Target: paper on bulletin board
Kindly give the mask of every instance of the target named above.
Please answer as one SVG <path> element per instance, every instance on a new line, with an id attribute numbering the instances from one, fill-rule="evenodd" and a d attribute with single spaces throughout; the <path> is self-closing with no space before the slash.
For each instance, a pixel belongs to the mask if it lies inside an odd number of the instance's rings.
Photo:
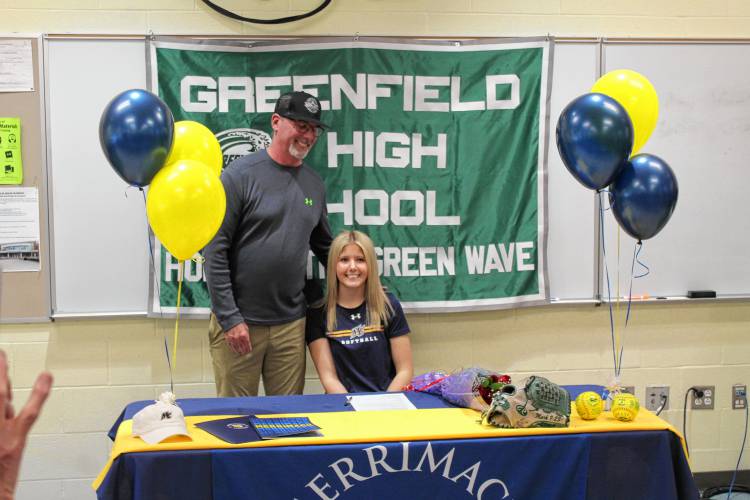
<path id="1" fill-rule="evenodd" d="M 20 118 L 14 117 L 0 117 L 0 184 L 11 185 L 20 185 L 23 180 L 23 171 L 21 153 L 21 127 Z"/>
<path id="2" fill-rule="evenodd" d="M 38 189 L 34 187 L 5 187 L 0 189 L 0 272 L 40 271 L 40 251 L 39 204 Z"/>
<path id="3" fill-rule="evenodd" d="M 28 92 L 34 90 L 33 70 L 32 47 L 31 40 L 6 40 L 0 40 L 0 92 Z"/>

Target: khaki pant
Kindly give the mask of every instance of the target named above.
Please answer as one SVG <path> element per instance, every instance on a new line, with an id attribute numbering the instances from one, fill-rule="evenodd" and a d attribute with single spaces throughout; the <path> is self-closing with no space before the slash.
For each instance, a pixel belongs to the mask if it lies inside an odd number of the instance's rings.
<path id="1" fill-rule="evenodd" d="M 231 350 L 224 338 L 223 330 L 212 312 L 210 319 L 209 330 L 210 349 L 218 397 L 257 396 L 261 374 L 266 395 L 280 395 L 301 394 L 304 387 L 305 365 L 305 318 L 279 325 L 266 326 L 260 325 L 249 325 L 252 351 L 245 355 L 240 355 Z"/>

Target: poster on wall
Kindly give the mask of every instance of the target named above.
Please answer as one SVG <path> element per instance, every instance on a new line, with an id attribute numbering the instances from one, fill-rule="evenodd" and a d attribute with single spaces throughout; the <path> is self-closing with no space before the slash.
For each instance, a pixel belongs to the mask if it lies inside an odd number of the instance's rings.
<path id="1" fill-rule="evenodd" d="M 334 234 L 350 227 L 367 233 L 375 242 L 382 282 L 398 296 L 407 311 L 459 311 L 500 308 L 539 303 L 549 299 L 546 266 L 546 147 L 552 42 L 548 38 L 460 42 L 306 39 L 301 42 L 265 42 L 257 46 L 163 41 L 150 43 L 151 88 L 168 104 L 176 120 L 200 121 L 214 132 L 222 147 L 225 165 L 238 157 L 269 146 L 271 139 L 270 119 L 278 96 L 292 90 L 304 90 L 320 98 L 324 121 L 332 126 L 321 135 L 306 161 L 326 181 L 328 217 Z M 179 272 L 177 260 L 160 247 L 152 275 L 150 313 L 174 313 Z M 186 262 L 180 313 L 207 313 L 210 306 L 201 259 Z M 325 270 L 310 254 L 308 277 L 323 279 Z"/>
<path id="2" fill-rule="evenodd" d="M 23 183 L 23 171 L 21 149 L 21 122 L 19 117 L 0 117 L 0 184 L 19 185 Z"/>
<path id="3" fill-rule="evenodd" d="M 37 187 L 0 187 L 0 272 L 40 271 L 40 236 L 39 213 L 39 196 Z"/>
<path id="4" fill-rule="evenodd" d="M 0 92 L 29 92 L 34 91 L 33 65 L 32 44 L 31 40 L 24 40 L 2 39 L 0 42 Z"/>

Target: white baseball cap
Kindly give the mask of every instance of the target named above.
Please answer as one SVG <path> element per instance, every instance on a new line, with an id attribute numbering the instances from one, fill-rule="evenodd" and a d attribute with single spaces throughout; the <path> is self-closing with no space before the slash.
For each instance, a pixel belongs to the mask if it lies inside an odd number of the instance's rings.
<path id="1" fill-rule="evenodd" d="M 170 393 L 163 393 L 156 402 L 142 409 L 133 416 L 132 423 L 132 432 L 133 436 L 140 436 L 147 444 L 156 444 L 171 436 L 180 435 L 189 437 L 187 430 L 183 411 L 174 403 L 174 396 Z"/>

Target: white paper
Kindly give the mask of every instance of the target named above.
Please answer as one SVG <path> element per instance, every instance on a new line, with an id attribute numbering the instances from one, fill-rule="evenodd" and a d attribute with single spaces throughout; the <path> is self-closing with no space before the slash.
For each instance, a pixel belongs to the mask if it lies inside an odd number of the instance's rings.
<path id="1" fill-rule="evenodd" d="M 0 188 L 0 271 L 40 271 L 40 251 L 39 206 L 38 189 L 34 187 L 13 187 L 11 188 Z"/>
<path id="2" fill-rule="evenodd" d="M 362 395 L 349 396 L 347 399 L 350 405 L 357 411 L 403 410 L 416 410 L 416 408 L 403 393 L 388 393 L 384 394 Z"/>
<path id="3" fill-rule="evenodd" d="M 34 90 L 33 70 L 32 47 L 31 40 L 6 40 L 0 40 L 0 92 L 25 92 Z"/>

